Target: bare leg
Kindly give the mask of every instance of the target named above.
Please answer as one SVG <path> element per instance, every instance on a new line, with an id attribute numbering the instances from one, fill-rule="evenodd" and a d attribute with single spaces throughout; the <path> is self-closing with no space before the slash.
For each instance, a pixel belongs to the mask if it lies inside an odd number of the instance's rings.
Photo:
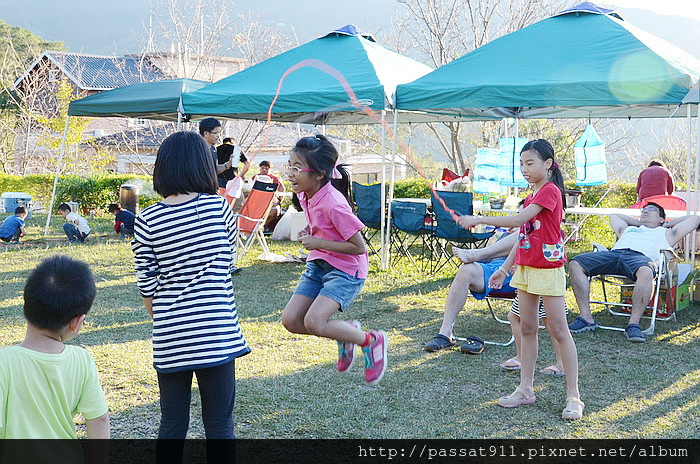
<path id="1" fill-rule="evenodd" d="M 478 261 L 492 259 L 507 256 L 517 240 L 517 233 L 512 233 L 507 236 L 488 246 L 483 248 L 471 249 L 464 249 L 452 246 L 453 254 L 457 256 L 462 262 L 466 264 Z"/>
<path id="2" fill-rule="evenodd" d="M 319 295 L 313 302 L 307 312 L 304 318 L 304 326 L 311 334 L 339 341 L 354 343 L 360 346 L 365 340 L 365 332 L 344 321 L 330 319 L 338 310 L 340 306 L 337 302 L 323 295 Z"/>
<path id="3" fill-rule="evenodd" d="M 569 271 L 570 281 L 580 312 L 580 316 L 588 322 L 593 324 L 594 320 L 590 308 L 590 282 L 581 265 L 576 261 L 569 261 Z"/>
<path id="4" fill-rule="evenodd" d="M 297 294 L 293 294 L 285 308 L 281 317 L 281 321 L 283 325 L 289 332 L 303 334 L 311 334 L 304 325 L 304 318 L 314 300 L 311 298 Z"/>
<path id="5" fill-rule="evenodd" d="M 518 294 L 520 316 L 521 336 L 522 338 L 520 351 L 521 369 L 520 389 L 530 395 L 534 393 L 534 372 L 538 349 L 538 329 L 539 325 L 538 314 L 539 296 L 520 290 L 519 289 Z"/>
<path id="6" fill-rule="evenodd" d="M 632 295 L 632 301 L 631 316 L 629 322 L 631 324 L 639 324 L 642 316 L 651 298 L 653 287 L 654 278 L 652 270 L 647 266 L 641 266 L 635 274 L 636 280 Z"/>
<path id="7" fill-rule="evenodd" d="M 553 338 L 557 341 L 559 348 L 564 370 L 566 372 L 567 398 L 571 397 L 576 398 L 580 397 L 578 386 L 578 367 L 577 350 L 567 324 L 565 314 L 565 297 L 542 296 L 548 323 L 548 329 Z"/>
<path id="8" fill-rule="evenodd" d="M 563 361 L 561 357 L 561 349 L 559 343 L 555 337 L 551 335 L 551 330 L 549 322 L 549 319 L 545 317 L 543 320 L 543 324 L 549 333 L 551 337 L 551 341 L 554 353 L 555 353 L 556 361 L 553 365 L 556 369 L 560 371 L 565 372 L 564 366 L 563 365 Z"/>
<path id="9" fill-rule="evenodd" d="M 484 292 L 484 278 L 483 269 L 479 264 L 471 263 L 460 267 L 450 287 L 446 302 L 445 310 L 441 327 L 439 333 L 451 339 L 453 326 L 459 313 L 463 308 L 470 291 Z"/>
<path id="10" fill-rule="evenodd" d="M 522 338 L 521 332 L 520 321 L 520 317 L 511 311 L 509 311 L 508 315 L 508 319 L 510 323 L 512 333 L 515 341 L 516 353 L 514 357 L 510 358 L 502 364 L 506 364 L 507 362 L 512 360 L 520 362 L 520 358 Z"/>

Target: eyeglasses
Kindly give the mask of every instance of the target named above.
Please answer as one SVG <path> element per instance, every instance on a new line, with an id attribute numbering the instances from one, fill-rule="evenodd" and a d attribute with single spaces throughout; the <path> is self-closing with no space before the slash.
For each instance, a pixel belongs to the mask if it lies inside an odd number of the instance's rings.
<path id="1" fill-rule="evenodd" d="M 287 164 L 286 164 L 282 166 L 282 170 L 284 174 L 297 176 L 300 172 L 308 172 L 313 171 L 313 169 L 305 168 L 300 168 L 295 166 L 291 166 Z"/>

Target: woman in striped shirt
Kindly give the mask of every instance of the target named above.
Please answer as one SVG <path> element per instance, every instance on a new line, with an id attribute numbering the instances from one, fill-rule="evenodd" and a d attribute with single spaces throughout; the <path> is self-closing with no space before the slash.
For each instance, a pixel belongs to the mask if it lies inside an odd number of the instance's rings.
<path id="1" fill-rule="evenodd" d="M 192 374 L 197 376 L 202 403 L 202 415 L 207 439 L 233 438 L 233 409 L 235 393 L 234 359 L 250 352 L 239 326 L 230 271 L 235 243 L 235 221 L 231 209 L 224 198 L 215 194 L 218 187 L 214 165 L 205 141 L 195 132 L 178 132 L 168 137 L 159 148 L 153 175 L 154 188 L 164 199 L 142 211 L 136 218 L 133 247 L 138 286 L 146 308 L 153 320 L 153 353 L 160 391 L 161 415 L 159 438 L 184 439 L 188 429 Z M 169 457 L 164 455 L 165 447 L 157 446 L 158 462 L 181 462 L 182 442 L 168 445 Z"/>

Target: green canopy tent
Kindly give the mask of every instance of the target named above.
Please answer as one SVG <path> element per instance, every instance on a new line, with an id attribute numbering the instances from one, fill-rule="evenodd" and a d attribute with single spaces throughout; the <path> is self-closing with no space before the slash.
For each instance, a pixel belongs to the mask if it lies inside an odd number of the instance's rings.
<path id="1" fill-rule="evenodd" d="M 397 108 L 401 110 L 417 110 L 458 117 L 486 114 L 500 114 L 506 117 L 527 118 L 655 118 L 676 115 L 676 110 L 700 76 L 700 61 L 676 47 L 628 23 L 612 12 L 587 2 L 490 42 L 421 78 L 397 87 Z"/>
<path id="2" fill-rule="evenodd" d="M 191 92 L 204 87 L 211 83 L 203 81 L 183 78 L 133 84 L 102 92 L 71 102 L 68 111 L 69 116 L 112 117 L 120 117 L 154 119 L 172 121 L 178 121 L 182 115 L 180 111 L 182 94 L 186 92 Z"/>
<path id="3" fill-rule="evenodd" d="M 178 130 L 183 117 L 181 110 L 181 99 L 184 92 L 193 91 L 210 84 L 204 81 L 183 78 L 167 80 L 137 83 L 101 92 L 73 101 L 69 105 L 62 143 L 60 148 L 59 157 L 47 218 L 45 232 L 47 236 L 51 218 L 58 179 L 62 163 L 70 117 L 75 116 L 104 117 L 118 117 L 154 119 L 178 122 Z"/>
<path id="4" fill-rule="evenodd" d="M 385 141 L 384 122 L 385 112 L 394 110 L 394 92 L 397 85 L 414 80 L 430 72 L 431 68 L 379 45 L 371 35 L 360 32 L 353 25 L 347 25 L 324 36 L 276 56 L 194 92 L 183 94 L 183 108 L 188 117 L 196 119 L 206 116 L 235 119 L 267 120 L 269 110 L 272 121 L 318 124 L 363 124 L 380 123 L 382 128 L 382 184 L 384 184 Z M 436 120 L 436 115 L 422 115 L 419 111 L 401 114 L 402 121 Z M 383 247 L 383 267 L 387 266 L 387 247 Z M 388 236 L 384 221 L 385 214 L 382 214 L 382 236 Z M 356 102 L 351 101 L 350 91 L 356 97 Z M 392 158 L 391 171 L 393 177 L 394 156 Z M 395 124 L 399 115 L 394 111 Z M 373 110 L 369 115 L 364 109 Z"/>
<path id="5" fill-rule="evenodd" d="M 397 85 L 414 80 L 430 72 L 432 68 L 378 45 L 371 35 L 360 32 L 352 25 L 348 25 L 324 36 L 264 61 L 194 92 L 183 94 L 184 112 L 192 118 L 211 116 L 233 119 L 267 120 L 268 111 L 279 89 L 279 95 L 272 109 L 272 119 L 276 121 L 299 122 L 314 124 L 360 124 L 377 122 L 352 103 L 347 90 L 352 90 L 360 104 L 378 113 L 384 110 L 393 108 L 394 92 Z"/>

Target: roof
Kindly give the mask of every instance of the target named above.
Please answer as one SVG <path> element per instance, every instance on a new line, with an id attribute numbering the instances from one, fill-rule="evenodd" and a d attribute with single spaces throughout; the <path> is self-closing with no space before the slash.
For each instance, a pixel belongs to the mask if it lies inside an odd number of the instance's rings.
<path id="1" fill-rule="evenodd" d="M 23 75 L 14 83 L 14 87 L 18 86 L 41 61 L 46 59 L 54 63 L 80 90 L 93 90 L 97 91 L 108 90 L 135 83 L 162 80 L 167 77 L 161 70 L 151 64 L 149 60 L 134 56 L 105 56 L 53 51 L 44 51 L 40 57 L 36 59 Z"/>

